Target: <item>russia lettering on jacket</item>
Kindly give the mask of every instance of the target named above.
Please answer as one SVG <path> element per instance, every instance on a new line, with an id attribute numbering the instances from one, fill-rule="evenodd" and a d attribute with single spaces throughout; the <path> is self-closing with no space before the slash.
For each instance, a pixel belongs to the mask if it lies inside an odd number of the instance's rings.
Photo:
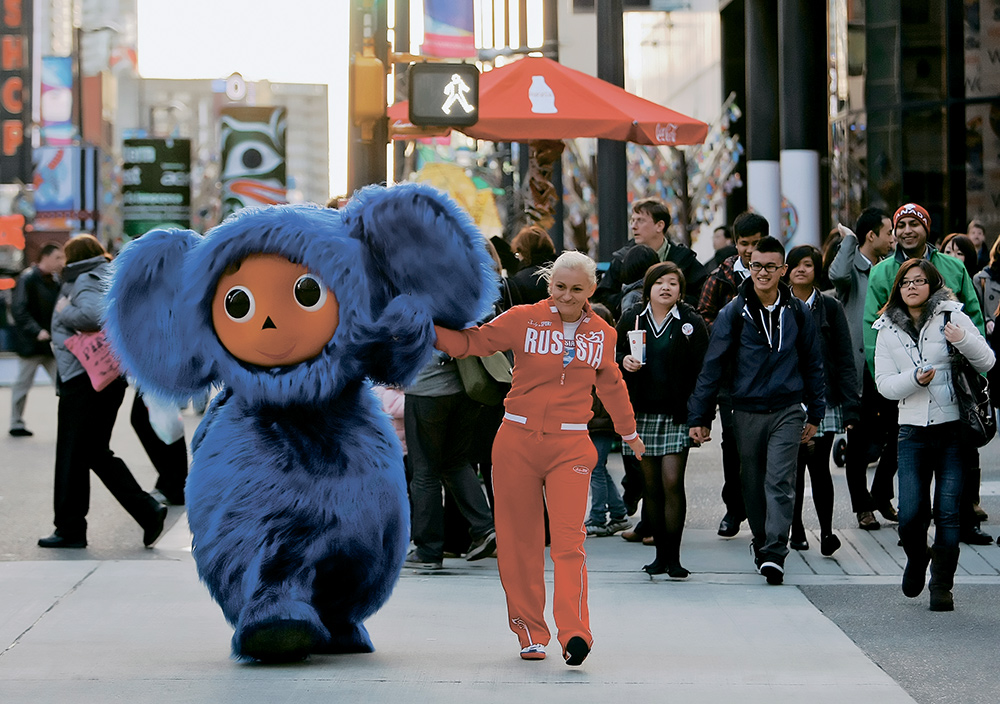
<path id="1" fill-rule="evenodd" d="M 562 355 L 564 350 L 564 340 L 562 331 L 547 329 L 538 329 L 528 326 L 525 331 L 524 352 L 530 354 L 541 354 Z M 585 335 L 581 334 L 575 337 L 576 353 L 576 358 L 595 368 L 599 367 L 603 359 L 604 343 L 604 331 L 592 331 Z"/>

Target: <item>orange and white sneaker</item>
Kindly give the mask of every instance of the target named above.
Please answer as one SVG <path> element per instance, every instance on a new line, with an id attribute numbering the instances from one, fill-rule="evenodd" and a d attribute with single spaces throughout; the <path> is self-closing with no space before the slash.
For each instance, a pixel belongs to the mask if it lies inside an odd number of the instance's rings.
<path id="1" fill-rule="evenodd" d="M 546 658 L 545 646 L 542 644 L 534 643 L 521 649 L 520 653 L 520 657 L 525 660 L 542 660 Z"/>

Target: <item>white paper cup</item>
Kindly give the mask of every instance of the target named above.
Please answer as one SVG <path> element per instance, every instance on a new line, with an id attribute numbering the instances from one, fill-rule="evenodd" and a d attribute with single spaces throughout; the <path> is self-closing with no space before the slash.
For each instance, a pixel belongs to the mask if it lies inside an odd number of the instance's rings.
<path id="1" fill-rule="evenodd" d="M 631 330 L 627 331 L 631 355 L 639 360 L 641 364 L 645 364 L 645 338 L 646 332 L 643 328 L 638 330 Z"/>

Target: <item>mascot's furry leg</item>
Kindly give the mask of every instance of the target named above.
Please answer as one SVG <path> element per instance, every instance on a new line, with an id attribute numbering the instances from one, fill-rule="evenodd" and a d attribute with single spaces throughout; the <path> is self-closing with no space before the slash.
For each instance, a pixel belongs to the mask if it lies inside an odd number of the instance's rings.
<path id="1" fill-rule="evenodd" d="M 366 385 L 354 385 L 343 393 L 336 404 L 257 409 L 251 415 L 240 400 L 219 394 L 194 441 L 194 460 L 188 487 L 190 524 L 195 540 L 194 556 L 201 576 L 235 630 L 232 642 L 234 657 L 269 662 L 292 662 L 312 653 L 372 652 L 373 646 L 362 624 L 388 598 L 406 552 L 408 516 L 402 460 L 391 453 L 396 441 L 387 418 L 375 415 L 375 399 Z M 220 446 L 230 448 L 224 456 L 212 450 Z M 202 470 L 203 461 L 215 471 Z"/>

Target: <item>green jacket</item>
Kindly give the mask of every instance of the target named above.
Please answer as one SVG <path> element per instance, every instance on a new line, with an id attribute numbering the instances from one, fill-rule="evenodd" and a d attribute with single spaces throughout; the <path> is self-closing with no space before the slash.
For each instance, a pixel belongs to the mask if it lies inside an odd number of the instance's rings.
<path id="1" fill-rule="evenodd" d="M 879 312 L 888 300 L 892 287 L 901 264 L 908 259 L 898 246 L 895 255 L 887 258 L 871 268 L 865 302 L 863 331 L 866 360 L 869 370 L 874 370 L 874 356 L 877 333 L 871 326 L 880 316 Z M 930 253 L 928 259 L 940 272 L 947 287 L 953 291 L 959 302 L 963 303 L 963 309 L 977 327 L 981 334 L 985 334 L 984 321 L 979 300 L 973 283 L 963 263 L 958 259 L 940 252 L 927 244 Z"/>

